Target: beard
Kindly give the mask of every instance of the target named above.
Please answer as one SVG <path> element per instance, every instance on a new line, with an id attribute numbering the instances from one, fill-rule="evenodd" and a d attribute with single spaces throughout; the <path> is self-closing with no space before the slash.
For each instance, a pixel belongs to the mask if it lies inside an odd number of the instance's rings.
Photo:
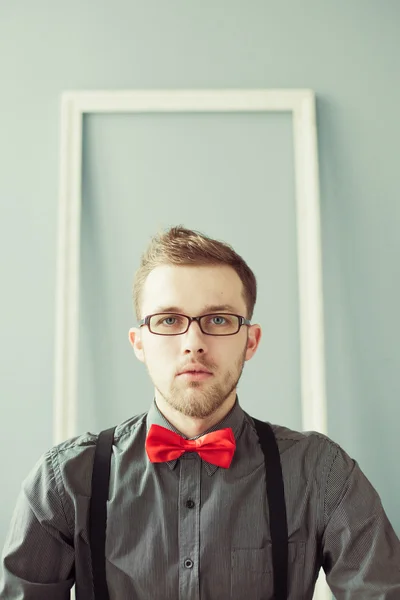
<path id="1" fill-rule="evenodd" d="M 207 418 L 217 411 L 231 394 L 237 387 L 242 374 L 245 362 L 245 356 L 247 348 L 245 348 L 243 352 L 231 370 L 227 371 L 221 381 L 213 381 L 213 379 L 202 381 L 190 381 L 180 380 L 179 377 L 175 377 L 169 390 L 161 389 L 152 378 L 153 383 L 158 392 L 169 406 L 186 416 L 193 418 Z M 214 380 L 217 375 L 213 374 Z"/>

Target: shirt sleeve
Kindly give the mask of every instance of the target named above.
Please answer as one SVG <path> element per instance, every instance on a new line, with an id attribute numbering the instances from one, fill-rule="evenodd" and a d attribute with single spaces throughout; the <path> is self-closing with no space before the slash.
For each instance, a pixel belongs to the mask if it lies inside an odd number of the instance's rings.
<path id="1" fill-rule="evenodd" d="M 57 483 L 57 479 L 53 466 L 51 451 L 41 457 L 22 485 L 12 517 L 2 555 L 3 574 L 0 583 L 0 598 L 10 600 L 65 600 L 70 598 L 70 590 L 74 583 L 74 558 L 73 533 L 68 525 Z"/>
<path id="2" fill-rule="evenodd" d="M 322 540 L 323 564 L 327 582 L 337 600 L 398 600 L 400 596 L 400 542 L 383 508 L 379 495 L 359 467 L 358 463 L 350 458 L 340 447 L 335 445 L 331 464 L 328 468 L 327 482 L 325 494 L 325 528 Z"/>

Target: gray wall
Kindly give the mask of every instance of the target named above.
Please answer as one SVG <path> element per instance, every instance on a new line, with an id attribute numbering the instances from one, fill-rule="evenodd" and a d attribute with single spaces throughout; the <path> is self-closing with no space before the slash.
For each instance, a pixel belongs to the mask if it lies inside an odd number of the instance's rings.
<path id="1" fill-rule="evenodd" d="M 52 445 L 52 413 L 59 142 L 59 108 L 61 91 L 87 89 L 181 88 L 311 88 L 317 93 L 321 189 L 329 434 L 356 459 L 379 492 L 396 532 L 400 534 L 399 421 L 399 331 L 398 308 L 400 304 L 398 223 L 400 214 L 398 157 L 400 89 L 398 74 L 400 42 L 400 4 L 395 0 L 380 3 L 362 0 L 328 2 L 212 1 L 129 2 L 125 0 L 57 3 L 44 0 L 33 3 L 24 2 L 2 3 L 0 10 L 0 145 L 1 373 L 0 467 L 3 485 L 0 518 L 0 546 L 3 542 L 21 481 L 42 453 Z"/>

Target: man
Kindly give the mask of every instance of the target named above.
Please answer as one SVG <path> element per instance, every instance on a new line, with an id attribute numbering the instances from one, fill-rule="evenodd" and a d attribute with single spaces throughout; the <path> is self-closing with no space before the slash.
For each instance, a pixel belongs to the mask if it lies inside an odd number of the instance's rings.
<path id="1" fill-rule="evenodd" d="M 265 464 L 252 417 L 241 408 L 236 392 L 245 362 L 253 357 L 261 340 L 261 326 L 250 323 L 256 298 L 256 278 L 246 263 L 230 246 L 179 226 L 153 239 L 135 276 L 134 303 L 139 325 L 128 332 L 136 357 L 145 364 L 156 391 L 148 412 L 132 418 L 115 428 L 107 508 L 106 563 L 107 586 L 111 600 L 265 600 L 273 597 L 271 534 L 266 489 Z M 334 441 L 316 432 L 301 433 L 273 424 L 282 467 L 288 530 L 288 599 L 311 600 L 319 569 L 323 568 L 335 598 L 342 600 L 400 600 L 400 543 L 382 507 L 379 497 L 356 463 Z M 4 575 L 0 596 L 9 600 L 59 600 L 67 598 L 74 581 L 78 599 L 93 599 L 88 527 L 92 469 L 97 436 L 88 433 L 56 445 L 41 458 L 23 484 L 3 554 Z M 221 458 L 214 458 L 209 441 L 223 435 Z M 177 438 L 178 451 L 172 447 Z"/>

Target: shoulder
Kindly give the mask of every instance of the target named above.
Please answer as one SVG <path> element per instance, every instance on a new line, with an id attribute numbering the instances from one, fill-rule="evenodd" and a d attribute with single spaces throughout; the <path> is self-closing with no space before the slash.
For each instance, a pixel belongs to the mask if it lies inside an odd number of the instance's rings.
<path id="1" fill-rule="evenodd" d="M 263 421 L 271 427 L 279 446 L 291 446 L 299 443 L 305 446 L 319 445 L 331 448 L 339 448 L 339 445 L 333 440 L 326 435 L 316 431 L 302 431 L 294 430 L 280 424 L 275 424 L 268 421 Z M 245 412 L 244 412 L 247 423 L 255 430 L 254 417 Z"/>
<path id="2" fill-rule="evenodd" d="M 72 455 L 76 452 L 83 452 L 88 447 L 94 447 L 96 444 L 100 433 L 93 433 L 88 431 L 73 437 L 71 437 L 60 443 L 52 447 L 48 452 L 54 454 L 65 455 L 67 456 Z M 147 413 L 143 413 L 130 418 L 123 422 L 115 426 L 114 439 L 114 444 L 117 445 L 127 437 L 134 434 L 141 426 L 145 425 Z"/>
<path id="3" fill-rule="evenodd" d="M 77 495 L 90 496 L 92 471 L 95 449 L 99 434 L 87 431 L 55 445 L 42 454 L 25 479 L 23 484 L 27 493 L 39 489 L 51 493 L 56 493 L 62 498 L 71 497 Z M 146 413 L 142 413 L 116 425 L 115 429 L 113 446 L 117 449 L 122 449 L 131 443 L 134 443 L 138 433 L 146 425 Z"/>
<path id="4" fill-rule="evenodd" d="M 317 431 L 302 431 L 294 430 L 283 425 L 267 422 L 273 430 L 278 446 L 281 457 L 282 465 L 287 464 L 294 468 L 299 465 L 304 469 L 317 475 L 321 483 L 321 477 L 327 483 L 331 478 L 334 471 L 336 478 L 344 482 L 354 468 L 355 462 L 339 444 L 327 435 Z M 254 419 L 245 412 L 245 415 L 248 425 L 255 430 Z"/>
<path id="5" fill-rule="evenodd" d="M 354 459 L 336 442 L 328 436 L 316 431 L 299 431 L 280 425 L 269 423 L 273 431 L 279 448 L 281 460 L 283 476 L 289 487 L 299 489 L 304 485 L 311 486 L 316 490 L 323 513 L 325 523 L 351 484 L 356 485 L 366 493 L 370 493 L 370 484 Z M 253 418 L 246 414 L 248 426 L 255 429 Z"/>

